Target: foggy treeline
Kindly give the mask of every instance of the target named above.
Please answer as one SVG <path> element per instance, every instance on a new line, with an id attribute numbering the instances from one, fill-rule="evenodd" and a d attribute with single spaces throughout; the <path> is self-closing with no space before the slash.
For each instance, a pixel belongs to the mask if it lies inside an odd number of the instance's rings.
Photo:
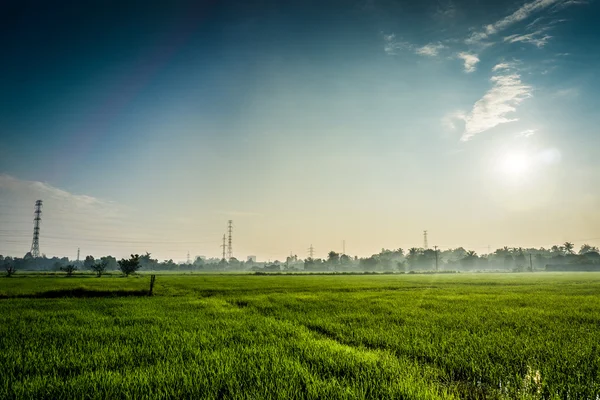
<path id="1" fill-rule="evenodd" d="M 522 272 L 531 271 L 587 271 L 600 270 L 600 254 L 597 247 L 585 244 L 576 252 L 572 243 L 567 242 L 562 245 L 554 245 L 550 249 L 540 248 L 515 248 L 503 247 L 491 253 L 479 255 L 474 251 L 459 247 L 454 249 L 440 250 L 417 248 L 389 250 L 385 249 L 369 257 L 361 258 L 331 251 L 325 259 L 307 257 L 304 261 L 293 254 L 282 261 L 257 262 L 250 258 L 246 261 L 240 261 L 235 258 L 226 259 L 197 257 L 192 263 L 176 263 L 172 259 L 161 261 L 152 257 L 151 253 L 132 256 L 136 260 L 133 272 L 139 269 L 143 271 L 220 272 L 238 271 L 253 272 L 375 272 L 386 273 L 488 271 Z M 79 261 L 56 257 L 48 258 L 44 256 L 35 258 L 29 252 L 22 258 L 17 258 L 0 256 L 0 266 L 10 274 L 19 271 L 65 271 L 70 274 L 75 271 L 84 272 L 98 272 L 100 267 L 103 272 L 122 271 L 128 260 L 118 260 L 110 255 L 97 258 L 90 255 Z"/>

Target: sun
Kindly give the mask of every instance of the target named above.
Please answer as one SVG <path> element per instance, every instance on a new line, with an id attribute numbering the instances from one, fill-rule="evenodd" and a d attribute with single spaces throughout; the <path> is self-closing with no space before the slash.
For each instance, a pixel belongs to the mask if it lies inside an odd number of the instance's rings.
<path id="1" fill-rule="evenodd" d="M 526 153 L 518 152 L 508 152 L 501 157 L 499 164 L 499 169 L 501 173 L 512 179 L 521 179 L 527 176 L 530 172 L 532 168 L 532 159 Z"/>

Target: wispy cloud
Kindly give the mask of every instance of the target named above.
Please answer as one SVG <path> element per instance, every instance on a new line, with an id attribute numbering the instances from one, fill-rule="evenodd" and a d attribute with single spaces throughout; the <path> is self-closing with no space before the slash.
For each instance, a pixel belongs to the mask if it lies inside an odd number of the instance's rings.
<path id="1" fill-rule="evenodd" d="M 465 72 L 470 73 L 475 71 L 476 69 L 476 64 L 480 61 L 477 55 L 465 52 L 461 52 L 457 54 L 458 58 L 463 60 L 464 64 L 464 68 Z"/>
<path id="2" fill-rule="evenodd" d="M 455 4 L 451 1 L 449 1 L 445 3 L 439 3 L 437 6 L 434 16 L 439 19 L 450 19 L 455 17 L 456 15 L 456 8 Z"/>
<path id="3" fill-rule="evenodd" d="M 451 130 L 457 130 L 456 121 L 464 121 L 464 120 L 466 116 L 464 112 L 459 110 L 457 111 L 451 112 L 447 114 L 443 117 L 441 122 L 444 127 L 445 128 Z"/>
<path id="4" fill-rule="evenodd" d="M 473 32 L 466 40 L 466 44 L 474 44 L 486 39 L 491 35 L 495 34 L 503 30 L 516 23 L 526 19 L 534 13 L 561 2 L 561 0 L 535 0 L 525 4 L 508 16 L 484 27 L 484 31 Z"/>
<path id="5" fill-rule="evenodd" d="M 465 39 L 465 43 L 469 45 L 481 45 L 492 36 L 504 30 L 519 22 L 524 21 L 534 14 L 549 8 L 554 12 L 569 6 L 579 4 L 586 4 L 586 1 L 576 0 L 534 0 L 534 1 L 526 3 L 509 15 L 491 24 L 486 25 L 480 30 L 474 31 Z M 530 34 L 514 34 L 506 37 L 503 41 L 512 43 L 517 42 L 533 43 L 540 48 L 552 37 L 543 33 L 551 26 L 566 20 L 563 19 L 555 19 L 545 24 L 543 28 L 538 28 L 546 18 L 538 17 L 528 24 L 526 28 L 528 30 L 536 29 L 536 31 Z"/>
<path id="6" fill-rule="evenodd" d="M 400 50 L 413 52 L 419 56 L 434 57 L 438 55 L 440 51 L 448 47 L 440 42 L 433 43 L 429 43 L 423 46 L 418 46 L 402 40 L 392 33 L 390 34 L 383 34 L 384 46 L 384 50 L 389 56 L 397 55 Z"/>
<path id="7" fill-rule="evenodd" d="M 518 42 L 529 43 L 534 45 L 540 48 L 546 45 L 548 41 L 553 36 L 543 33 L 548 29 L 540 29 L 536 31 L 528 34 L 515 34 L 504 37 L 504 42 L 514 43 Z"/>
<path id="8" fill-rule="evenodd" d="M 446 46 L 440 43 L 430 43 L 426 45 L 421 47 L 416 48 L 415 52 L 419 55 L 433 57 L 438 55 L 439 51 L 444 49 L 447 47 Z"/>
<path id="9" fill-rule="evenodd" d="M 523 83 L 519 74 L 509 72 L 503 69 L 503 73 L 495 75 L 491 79 L 493 86 L 482 98 L 475 103 L 470 113 L 464 117 L 465 127 L 461 140 L 466 141 L 470 140 L 475 135 L 493 128 L 501 124 L 517 121 L 517 118 L 509 118 L 508 115 L 516 111 L 516 106 L 526 99 L 532 97 L 532 87 Z"/>
<path id="10" fill-rule="evenodd" d="M 514 63 L 506 62 L 501 62 L 493 67 L 492 70 L 494 72 L 510 69 L 514 67 Z"/>
<path id="11" fill-rule="evenodd" d="M 590 1 L 586 0 L 567 0 L 561 2 L 553 7 L 551 11 L 553 12 L 557 12 L 567 7 L 577 5 L 585 5 L 590 3 Z"/>
<path id="12" fill-rule="evenodd" d="M 404 42 L 397 39 L 395 34 L 383 34 L 384 44 L 384 50 L 386 54 L 391 55 L 397 55 L 397 51 L 403 49 L 410 48 L 410 44 Z"/>
<path id="13" fill-rule="evenodd" d="M 528 129 L 526 130 L 525 130 L 516 134 L 517 137 L 520 137 L 527 138 L 535 134 L 538 131 L 535 129 Z"/>
<path id="14" fill-rule="evenodd" d="M 557 90 L 557 91 L 553 93 L 552 97 L 556 97 L 573 98 L 579 96 L 579 89 L 575 87 L 571 87 L 573 88 L 568 88 Z"/>
<path id="15" fill-rule="evenodd" d="M 226 215 L 226 216 L 235 217 L 260 217 L 264 216 L 263 214 L 254 212 L 248 211 L 230 210 L 232 211 L 216 211 L 217 214 Z"/>
<path id="16" fill-rule="evenodd" d="M 0 188 L 5 189 L 4 193 L 7 195 L 19 195 L 23 198 L 35 199 L 50 200 L 54 200 L 60 203 L 63 208 L 67 206 L 80 209 L 89 208 L 103 209 L 107 211 L 116 209 L 116 204 L 112 202 L 103 200 L 87 195 L 77 195 L 55 187 L 45 182 L 21 180 L 6 174 L 0 174 Z"/>

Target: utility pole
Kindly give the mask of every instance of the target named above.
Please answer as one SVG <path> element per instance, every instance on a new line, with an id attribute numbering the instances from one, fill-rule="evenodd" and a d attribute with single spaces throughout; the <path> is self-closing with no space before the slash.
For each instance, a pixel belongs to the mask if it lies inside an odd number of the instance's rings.
<path id="1" fill-rule="evenodd" d="M 80 258 L 80 249 L 78 246 L 77 253 L 77 262 L 79 262 Z"/>
<path id="2" fill-rule="evenodd" d="M 434 246 L 435 252 L 435 260 L 436 272 L 438 272 L 438 246 L 436 246 L 438 245 Z"/>
<path id="3" fill-rule="evenodd" d="M 314 248 L 312 244 L 311 244 L 308 250 L 309 254 L 309 256 L 312 260 L 314 256 Z"/>
<path id="4" fill-rule="evenodd" d="M 38 199 L 35 203 L 34 220 L 34 227 L 32 244 L 31 249 L 31 254 L 33 258 L 40 258 L 39 241 L 40 228 L 42 209 L 42 205 L 43 201 Z"/>
<path id="5" fill-rule="evenodd" d="M 222 260 L 225 261 L 226 259 L 226 236 L 227 235 L 223 234 L 223 239 L 222 237 L 223 244 L 221 245 L 222 249 Z"/>
<path id="6" fill-rule="evenodd" d="M 228 258 L 230 261 L 232 257 L 233 258 L 232 239 L 233 222 L 234 221 L 230 220 L 228 222 Z"/>
<path id="7" fill-rule="evenodd" d="M 424 250 L 427 250 L 428 248 L 428 243 L 427 232 L 429 231 L 425 230 L 423 231 L 424 239 Z"/>

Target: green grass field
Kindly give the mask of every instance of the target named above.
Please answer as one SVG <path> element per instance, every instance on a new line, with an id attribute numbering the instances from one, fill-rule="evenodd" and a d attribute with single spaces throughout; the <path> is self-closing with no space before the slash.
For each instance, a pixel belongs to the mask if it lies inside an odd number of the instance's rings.
<path id="1" fill-rule="evenodd" d="M 110 295 L 117 292 L 147 290 L 149 277 L 106 277 L 18 276 L 0 279 L 0 398 L 126 398 L 347 399 L 526 398 L 596 399 L 600 393 L 600 273 L 567 274 L 526 274 L 315 276 L 158 275 L 153 297 Z"/>

